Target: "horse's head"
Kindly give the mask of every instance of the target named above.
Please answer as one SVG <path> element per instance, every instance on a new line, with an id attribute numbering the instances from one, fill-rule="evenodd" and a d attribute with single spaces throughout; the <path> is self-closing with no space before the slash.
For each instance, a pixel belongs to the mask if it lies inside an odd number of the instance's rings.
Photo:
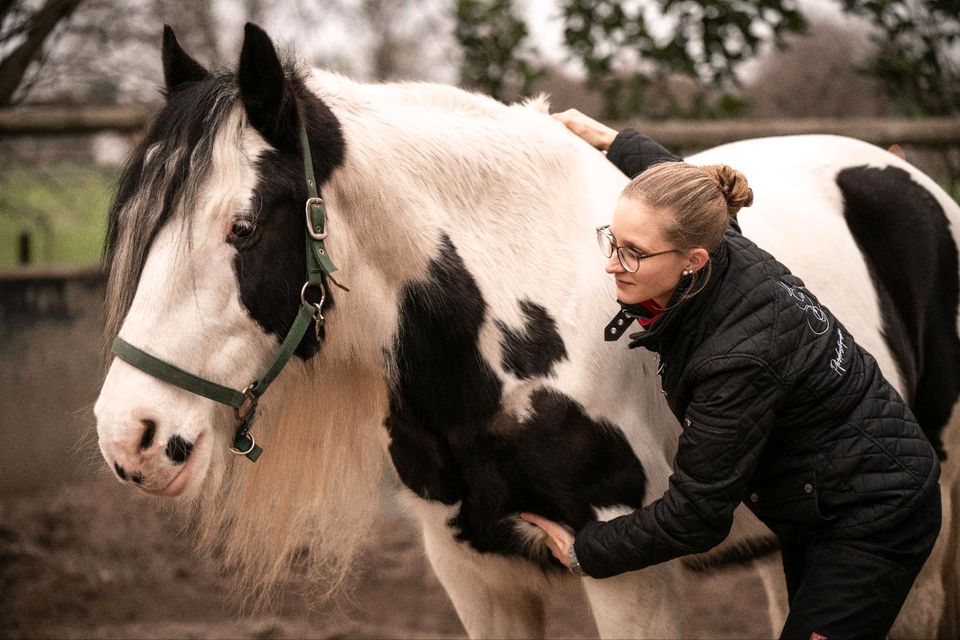
<path id="1" fill-rule="evenodd" d="M 110 216 L 106 256 L 109 269 L 107 331 L 159 359 L 205 379 L 235 389 L 244 389 L 265 370 L 297 315 L 306 270 L 304 205 L 309 193 L 299 135 L 301 122 L 310 134 L 316 184 L 321 186 L 345 156 L 344 142 L 337 119 L 319 99 L 308 93 L 298 72 L 282 65 L 267 34 L 248 24 L 237 74 L 212 74 L 182 50 L 169 27 L 164 31 L 163 56 L 167 100 L 126 170 Z M 233 437 L 234 415 L 231 409 L 162 381 L 117 358 L 111 365 L 95 407 L 101 452 L 119 477 L 151 493 L 170 496 L 197 489 L 223 454 Z M 294 357 L 306 360 L 316 353 L 324 336 L 309 330 L 297 346 Z M 333 303 L 328 291 L 323 310 Z"/>

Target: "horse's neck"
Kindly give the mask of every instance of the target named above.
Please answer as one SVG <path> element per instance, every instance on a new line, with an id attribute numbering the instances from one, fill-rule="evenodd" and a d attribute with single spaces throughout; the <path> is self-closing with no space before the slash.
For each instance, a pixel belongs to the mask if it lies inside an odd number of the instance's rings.
<path id="1" fill-rule="evenodd" d="M 324 188 L 332 216 L 328 246 L 341 271 L 335 276 L 352 287 L 349 293 L 335 290 L 336 304 L 328 326 L 326 352 L 331 363 L 359 363 L 389 379 L 390 354 L 397 331 L 404 287 L 412 281 L 427 281 L 431 261 L 437 259 L 446 234 L 483 299 L 486 316 L 479 335 L 479 355 L 505 380 L 511 380 L 501 369 L 499 323 L 522 331 L 524 322 L 520 307 L 525 300 L 543 307 L 556 321 L 569 357 L 539 383 L 569 395 L 589 412 L 620 427 L 644 464 L 663 464 L 665 450 L 675 447 L 676 422 L 665 408 L 651 355 L 602 341 L 603 326 L 617 312 L 613 288 L 598 256 L 592 227 L 609 216 L 625 178 L 593 150 L 569 144 L 562 131 L 552 131 L 549 120 L 529 122 L 536 145 L 520 149 L 523 136 L 512 130 L 528 123 L 526 114 L 504 120 L 501 128 L 484 130 L 491 122 L 481 122 L 461 137 L 460 146 L 487 146 L 478 151 L 449 148 L 455 136 L 437 137 L 421 119 L 399 132 L 386 116 L 344 113 L 341 117 L 347 142 L 347 160 Z M 523 406 L 533 384 L 504 385 L 503 406 Z M 498 167 L 488 161 L 491 148 L 503 151 Z M 423 135 L 423 144 L 415 143 L 416 125 Z M 438 129 L 453 126 L 447 121 L 435 123 Z"/>

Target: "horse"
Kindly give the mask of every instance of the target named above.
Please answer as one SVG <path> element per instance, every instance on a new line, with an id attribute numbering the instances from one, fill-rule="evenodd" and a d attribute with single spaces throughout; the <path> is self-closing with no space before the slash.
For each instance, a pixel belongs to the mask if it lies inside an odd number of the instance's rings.
<path id="1" fill-rule="evenodd" d="M 608 221 L 627 177 L 551 117 L 543 96 L 513 105 L 451 87 L 421 83 L 365 84 L 282 57 L 265 31 L 248 23 L 236 72 L 211 72 L 185 52 L 166 26 L 162 52 L 166 99 L 125 169 L 109 217 L 105 259 L 108 270 L 106 332 L 167 371 L 113 358 L 94 408 L 101 452 L 118 479 L 154 496 L 178 497 L 192 516 L 199 546 L 235 569 L 245 593 L 264 593 L 291 569 L 309 572 L 321 596 L 345 584 L 389 483 L 421 528 L 426 555 L 470 637 L 542 637 L 544 599 L 559 582 L 576 579 L 551 557 L 540 531 L 517 516 L 532 511 L 574 526 L 627 513 L 663 495 L 681 430 L 661 396 L 654 357 L 602 339 L 604 324 L 620 310 L 595 241 L 595 227 Z M 933 181 L 906 162 L 869 144 L 836 136 L 796 136 L 743 141 L 692 155 L 692 163 L 726 162 L 745 172 L 755 192 L 755 205 L 740 215 L 743 231 L 796 272 L 876 358 L 944 457 L 944 530 L 898 621 L 895 634 L 956 636 L 958 527 L 950 509 L 960 490 L 955 464 L 960 445 L 955 409 L 959 386 L 957 206 Z M 676 637 L 688 612 L 678 589 L 682 563 L 674 561 L 607 579 L 580 581 L 602 637 Z M 782 574 L 770 559 L 771 534 L 741 506 L 726 542 L 686 563 L 700 569 L 754 557 L 770 596 L 771 624 L 776 635 L 786 607 Z M 233 409 L 193 393 L 197 379 L 235 392 Z M 273 384 L 265 391 L 249 383 L 269 367 Z"/>

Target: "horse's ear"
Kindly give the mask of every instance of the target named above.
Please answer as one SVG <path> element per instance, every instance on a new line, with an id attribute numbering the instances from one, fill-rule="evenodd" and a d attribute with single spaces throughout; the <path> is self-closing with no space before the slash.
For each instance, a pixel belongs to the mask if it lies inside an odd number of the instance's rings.
<path id="1" fill-rule="evenodd" d="M 238 73 L 240 93 L 249 121 L 264 137 L 268 142 L 279 149 L 286 149 L 297 143 L 295 124 L 297 120 L 295 99 L 274 46 L 268 35 L 259 27 L 249 22 L 245 26 L 245 36 L 241 52 Z"/>
<path id="2" fill-rule="evenodd" d="M 173 30 L 169 25 L 164 25 L 162 51 L 162 58 L 165 84 L 168 94 L 187 83 L 205 79 L 211 75 L 204 67 L 190 56 L 180 47 Z"/>

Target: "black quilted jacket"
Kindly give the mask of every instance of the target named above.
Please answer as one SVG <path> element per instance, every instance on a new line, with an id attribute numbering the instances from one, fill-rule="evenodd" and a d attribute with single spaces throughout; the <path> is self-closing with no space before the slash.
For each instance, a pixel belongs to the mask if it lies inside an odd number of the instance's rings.
<path id="1" fill-rule="evenodd" d="M 911 507 L 936 488 L 940 470 L 936 455 L 900 395 L 884 380 L 873 357 L 859 346 L 847 330 L 787 268 L 731 227 L 719 248 L 711 254 L 713 271 L 703 291 L 664 312 L 647 330 L 631 334 L 630 348 L 643 347 L 660 354 L 662 390 L 683 428 L 668 489 L 662 498 L 633 513 L 605 523 L 591 522 L 576 533 L 575 550 L 584 572 L 598 578 L 641 568 L 687 554 L 706 551 L 722 541 L 729 532 L 734 510 L 742 501 L 785 542 L 818 537 L 856 538 L 870 536 L 911 516 Z M 647 137 L 627 129 L 613 143 L 607 156 L 630 177 L 656 162 L 676 158 Z M 620 337 L 618 320 L 641 312 L 628 306 L 607 328 L 607 339 Z M 692 278 L 679 285 L 670 308 Z"/>

